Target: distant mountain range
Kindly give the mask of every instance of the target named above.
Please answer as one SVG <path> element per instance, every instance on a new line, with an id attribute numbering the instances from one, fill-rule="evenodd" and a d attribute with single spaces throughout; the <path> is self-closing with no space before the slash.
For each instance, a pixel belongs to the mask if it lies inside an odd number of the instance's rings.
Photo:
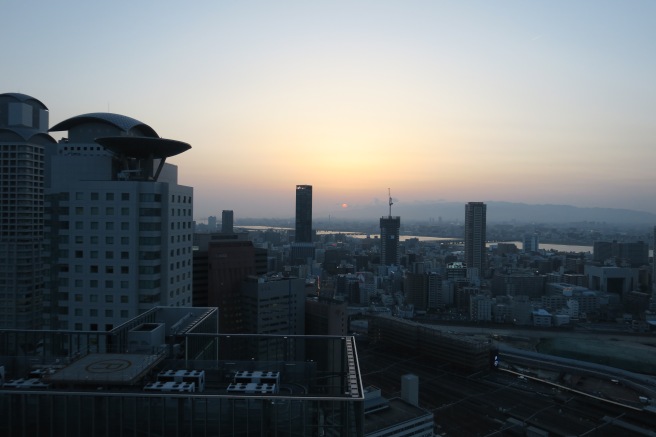
<path id="1" fill-rule="evenodd" d="M 635 224 L 656 225 L 656 214 L 647 212 L 623 209 L 578 207 L 567 205 L 541 204 L 536 205 L 520 203 L 486 201 L 487 207 L 487 222 L 492 223 L 506 222 L 523 223 L 561 223 L 592 222 L 614 224 Z M 455 202 L 439 202 L 403 203 L 399 202 L 393 206 L 392 215 L 401 217 L 403 221 L 435 221 L 464 222 L 465 203 Z M 381 205 L 355 206 L 331 216 L 336 220 L 368 220 L 389 214 L 387 205 Z"/>

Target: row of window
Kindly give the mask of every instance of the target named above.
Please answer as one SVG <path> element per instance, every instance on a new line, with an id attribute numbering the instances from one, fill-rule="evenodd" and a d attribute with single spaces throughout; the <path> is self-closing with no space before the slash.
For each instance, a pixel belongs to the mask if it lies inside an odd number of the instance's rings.
<path id="1" fill-rule="evenodd" d="M 75 308 L 73 316 L 78 317 L 84 317 L 86 311 L 86 316 L 91 317 L 99 317 L 99 309 L 89 309 L 85 311 L 80 308 Z M 108 318 L 114 318 L 114 309 L 104 309 L 104 316 Z M 129 318 L 129 310 L 121 310 L 116 313 L 120 314 L 120 318 Z M 95 331 L 97 329 L 90 329 Z"/>
<path id="2" fill-rule="evenodd" d="M 99 298 L 99 294 L 87 294 L 88 302 L 93 303 L 97 303 Z M 113 294 L 104 294 L 104 303 L 114 303 L 115 297 Z M 85 295 L 79 293 L 74 295 L 74 302 L 87 302 L 84 298 Z M 129 295 L 121 295 L 117 301 L 123 304 L 129 303 Z"/>
<path id="3" fill-rule="evenodd" d="M 86 285 L 82 279 L 74 279 L 74 287 L 77 288 L 99 288 L 100 281 L 93 279 L 87 281 Z M 104 289 L 113 289 L 116 282 L 118 282 L 121 290 L 122 289 L 124 290 L 129 289 L 129 281 L 124 281 L 104 280 Z M 68 278 L 59 278 L 59 285 L 63 287 L 68 287 L 70 282 Z"/>
<path id="4" fill-rule="evenodd" d="M 21 145 L 23 144 L 19 145 L 4 145 L 0 148 L 0 152 L 5 153 L 8 151 L 12 151 L 12 152 L 16 151 L 21 152 L 42 152 L 44 147 L 38 146 Z"/>
<path id="5" fill-rule="evenodd" d="M 157 222 L 153 223 L 139 222 L 139 231 L 161 231 L 161 223 Z M 117 229 L 117 222 L 111 221 L 104 222 L 104 229 L 109 231 Z M 85 230 L 85 221 L 75 221 L 73 224 L 75 230 Z M 58 229 L 62 230 L 66 230 L 70 229 L 70 224 L 66 221 L 60 221 L 58 224 Z M 93 221 L 88 223 L 89 225 L 89 230 L 99 230 L 101 222 Z M 130 231 L 130 222 L 120 222 L 120 231 Z M 183 230 L 187 228 L 191 229 L 192 225 L 191 221 L 187 222 L 178 222 L 177 229 L 181 228 L 180 223 L 182 223 Z M 120 215 L 129 215 L 128 208 L 124 208 L 127 212 Z M 174 230 L 174 223 L 171 223 L 171 229 Z"/>
<path id="6" fill-rule="evenodd" d="M 139 193 L 139 200 L 142 202 L 162 202 L 161 194 L 155 193 Z M 171 202 L 175 203 L 177 198 L 177 203 L 192 203 L 192 196 L 171 195 Z M 104 197 L 106 201 L 113 201 L 118 199 L 118 193 L 110 192 L 106 192 Z M 100 200 L 100 192 L 91 192 L 89 195 L 89 200 L 96 201 Z M 75 192 L 74 199 L 80 201 L 85 200 L 85 192 Z M 130 201 L 130 193 L 122 192 L 124 193 L 120 193 L 120 201 Z M 61 192 L 59 199 L 62 200 L 69 200 L 69 193 L 65 192 Z"/>
<path id="7" fill-rule="evenodd" d="M 105 268 L 105 274 L 113 274 L 119 271 L 115 266 L 111 265 L 107 265 Z M 74 272 L 80 274 L 84 273 L 84 265 L 74 265 Z M 89 273 L 99 273 L 99 265 L 89 265 Z M 59 270 L 60 273 L 69 273 L 69 265 L 64 265 L 60 265 Z M 120 274 L 129 274 L 129 266 L 120 266 Z M 113 257 L 113 254 L 110 256 Z"/>
<path id="8" fill-rule="evenodd" d="M 107 192 L 105 195 L 105 201 L 115 201 L 115 194 L 117 195 L 118 193 L 111 192 Z M 120 201 L 130 201 L 130 193 L 123 192 L 120 196 Z M 85 192 L 75 192 L 75 200 L 85 200 Z M 99 200 L 99 193 L 93 192 L 89 194 L 90 200 Z M 60 200 L 69 200 L 69 193 L 63 191 L 61 194 Z"/>

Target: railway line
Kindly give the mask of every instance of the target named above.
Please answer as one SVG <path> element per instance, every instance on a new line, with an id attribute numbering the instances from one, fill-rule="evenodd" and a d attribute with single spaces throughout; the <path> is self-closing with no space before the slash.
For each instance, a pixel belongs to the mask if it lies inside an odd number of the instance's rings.
<path id="1" fill-rule="evenodd" d="M 518 435 L 517 425 L 530 426 L 546 431 L 553 436 L 590 436 L 656 436 L 656 414 L 607 403 L 599 399 L 592 399 L 580 394 L 564 392 L 552 386 L 503 372 L 493 370 L 474 373 L 467 373 L 446 364 L 434 361 L 400 348 L 387 348 L 379 344 L 373 346 L 359 347 L 359 359 L 364 384 L 378 386 L 386 398 L 399 397 L 401 392 L 401 376 L 410 372 L 419 378 L 419 406 L 434 413 L 436 434 L 447 436 L 495 436 Z"/>

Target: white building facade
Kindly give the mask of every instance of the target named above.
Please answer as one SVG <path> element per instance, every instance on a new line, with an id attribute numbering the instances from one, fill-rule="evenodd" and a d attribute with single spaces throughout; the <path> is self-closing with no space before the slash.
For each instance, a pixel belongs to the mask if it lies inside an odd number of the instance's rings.
<path id="1" fill-rule="evenodd" d="M 46 318 L 49 326 L 54 329 L 89 330 L 109 330 L 155 306 L 191 306 L 193 210 L 193 188 L 177 184 L 177 167 L 163 162 L 167 157 L 188 149 L 188 145 L 159 138 L 152 128 L 134 119 L 116 114 L 96 113 L 73 117 L 54 126 L 50 131 L 68 131 L 68 138 L 62 139 L 46 158 L 46 198 L 49 214 L 46 220 L 51 272 Z M 100 145 L 98 137 L 111 140 Z"/>

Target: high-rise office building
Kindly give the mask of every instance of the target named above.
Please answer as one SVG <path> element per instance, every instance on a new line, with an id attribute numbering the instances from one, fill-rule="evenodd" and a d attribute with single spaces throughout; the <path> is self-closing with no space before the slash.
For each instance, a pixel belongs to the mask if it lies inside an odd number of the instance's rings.
<path id="1" fill-rule="evenodd" d="M 233 233 L 233 226 L 234 214 L 232 210 L 223 210 L 222 213 L 222 225 L 221 232 L 225 234 L 229 234 Z"/>
<path id="2" fill-rule="evenodd" d="M 208 253 L 208 281 L 207 306 L 219 308 L 219 330 L 223 333 L 245 333 L 243 318 L 243 299 L 241 285 L 248 276 L 256 274 L 255 265 L 255 248 L 252 241 L 233 240 L 218 240 L 210 241 L 207 249 Z"/>
<path id="3" fill-rule="evenodd" d="M 381 234 L 380 238 L 381 250 L 381 259 L 380 263 L 387 266 L 399 264 L 399 252 L 398 248 L 399 244 L 400 222 L 400 216 L 385 216 L 380 218 L 380 226 Z"/>
<path id="4" fill-rule="evenodd" d="M 469 202 L 465 208 L 465 261 L 468 268 L 474 268 L 478 269 L 478 274 L 482 276 L 485 268 L 486 262 L 486 205 L 482 202 Z"/>
<path id="5" fill-rule="evenodd" d="M 44 150 L 48 147 L 54 147 L 55 140 L 47 134 L 49 113 L 47 107 L 40 101 L 24 94 L 14 93 L 0 94 L 0 328 L 41 329 L 43 321 L 42 303 L 46 273 L 44 258 Z"/>
<path id="6" fill-rule="evenodd" d="M 67 131 L 68 137 L 63 139 L 46 154 L 46 201 L 50 214 L 46 221 L 51 273 L 46 315 L 51 329 L 108 330 L 155 306 L 190 306 L 192 277 L 193 188 L 177 184 L 177 166 L 165 163 L 166 159 L 191 148 L 188 144 L 160 138 L 150 126 L 126 116 L 106 113 L 93 113 L 73 117 L 54 126 L 50 131 Z"/>
<path id="7" fill-rule="evenodd" d="M 524 236 L 523 241 L 523 251 L 528 253 L 529 252 L 539 252 L 539 235 L 536 233 L 533 234 L 528 234 Z"/>
<path id="8" fill-rule="evenodd" d="M 241 283 L 243 315 L 245 331 L 250 334 L 287 335 L 303 335 L 305 331 L 305 280 L 301 278 L 290 277 L 276 278 L 271 278 L 251 276 Z"/>
<path id="9" fill-rule="evenodd" d="M 209 216 L 207 220 L 207 225 L 209 232 L 215 232 L 217 227 L 217 217 L 215 216 Z"/>
<path id="10" fill-rule="evenodd" d="M 296 205 L 295 228 L 295 242 L 300 243 L 312 243 L 312 185 L 296 185 Z"/>

